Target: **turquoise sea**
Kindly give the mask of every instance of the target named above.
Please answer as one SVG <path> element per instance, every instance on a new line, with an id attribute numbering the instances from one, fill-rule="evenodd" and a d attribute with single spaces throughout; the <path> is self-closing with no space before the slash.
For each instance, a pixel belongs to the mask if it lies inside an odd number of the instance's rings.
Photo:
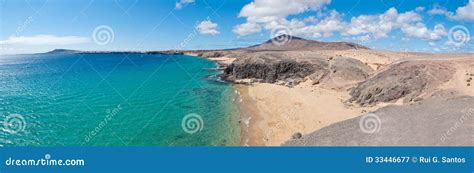
<path id="1" fill-rule="evenodd" d="M 232 85 L 219 80 L 215 63 L 203 58 L 178 55 L 150 55 L 137 53 L 126 54 L 118 53 L 82 54 L 63 53 L 57 54 L 14 55 L 0 57 L 0 129 L 0 146 L 217 146 L 240 145 L 240 130 L 237 119 L 238 111 L 234 105 L 234 91 Z"/>

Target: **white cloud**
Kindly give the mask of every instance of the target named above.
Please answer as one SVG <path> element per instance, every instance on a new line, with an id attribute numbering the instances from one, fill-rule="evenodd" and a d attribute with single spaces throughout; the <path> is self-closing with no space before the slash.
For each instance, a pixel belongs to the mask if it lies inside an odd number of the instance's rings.
<path id="1" fill-rule="evenodd" d="M 432 9 L 428 11 L 428 14 L 433 15 L 443 15 L 450 16 L 453 14 L 451 13 L 446 9 L 442 7 L 438 4 L 435 4 Z"/>
<path id="2" fill-rule="evenodd" d="M 318 19 L 314 16 L 310 16 L 303 19 L 305 20 L 302 21 L 309 23 L 317 23 L 318 21 Z"/>
<path id="3" fill-rule="evenodd" d="M 412 37 L 428 40 L 434 40 L 432 41 L 440 40 L 442 37 L 447 35 L 447 33 L 443 25 L 439 24 L 435 26 L 434 26 L 433 30 L 428 29 L 423 23 L 417 23 L 414 25 L 408 25 L 401 28 L 402 32 L 406 34 L 407 36 Z"/>
<path id="4" fill-rule="evenodd" d="M 369 35 L 365 35 L 361 36 L 355 37 L 352 39 L 364 42 L 370 41 L 371 40 L 371 36 Z"/>
<path id="5" fill-rule="evenodd" d="M 181 9 L 185 6 L 191 3 L 193 3 L 196 1 L 194 0 L 180 0 L 176 2 L 175 7 L 177 9 Z"/>
<path id="6" fill-rule="evenodd" d="M 218 24 L 214 23 L 213 22 L 209 20 L 204 20 L 206 21 L 203 21 L 196 26 L 196 28 L 199 32 L 200 34 L 207 35 L 217 35 L 221 33 L 217 30 L 218 28 Z"/>
<path id="7" fill-rule="evenodd" d="M 389 33 L 396 29 L 399 29 L 408 37 L 418 38 L 428 40 L 438 40 L 447 35 L 447 33 L 443 25 L 439 24 L 432 29 L 428 29 L 424 23 L 422 23 L 422 17 L 417 12 L 411 11 L 400 13 L 394 8 L 389 8 L 384 14 L 378 15 L 364 15 L 352 18 L 350 24 L 348 28 L 344 34 L 348 35 L 371 34 L 375 38 L 380 38 L 387 37 Z"/>
<path id="8" fill-rule="evenodd" d="M 244 6 L 241 10 L 239 16 L 242 17 L 246 17 L 248 22 L 252 23 L 253 22 L 269 22 L 280 19 L 283 19 L 290 15 L 302 13 L 308 11 L 316 11 L 320 9 L 324 6 L 330 3 L 331 0 L 297 0 L 299 1 L 291 0 L 254 0 L 254 1 Z"/>
<path id="9" fill-rule="evenodd" d="M 261 32 L 262 29 L 260 25 L 255 23 L 246 23 L 238 25 L 233 28 L 233 32 L 241 36 L 249 35 L 255 33 Z"/>
<path id="10" fill-rule="evenodd" d="M 34 36 L 12 36 L 5 40 L 0 41 L 0 44 L 9 45 L 67 45 L 85 43 L 90 41 L 89 38 L 74 36 L 66 36 L 44 35 L 36 35 Z"/>
<path id="11" fill-rule="evenodd" d="M 332 36 L 334 32 L 339 32 L 343 30 L 345 28 L 346 24 L 342 21 L 341 16 L 337 11 L 334 10 L 330 12 L 329 16 L 328 16 L 323 19 L 318 23 L 313 25 L 309 25 L 305 26 L 304 23 L 299 25 L 304 27 L 299 27 L 296 25 L 290 28 L 293 28 L 294 34 L 308 36 L 317 38 L 322 36 L 327 37 Z"/>
<path id="12" fill-rule="evenodd" d="M 407 37 L 436 41 L 447 35 L 446 31 L 443 25 L 439 24 L 430 29 L 423 22 L 422 16 L 418 13 L 425 10 L 424 7 L 418 7 L 414 10 L 401 13 L 395 8 L 390 8 L 381 14 L 353 16 L 350 21 L 344 21 L 343 15 L 334 10 L 323 10 L 325 5 L 329 4 L 331 0 L 315 0 L 311 1 L 307 0 L 302 1 L 280 0 L 256 0 L 244 6 L 240 13 L 239 17 L 246 17 L 247 22 L 234 27 L 233 32 L 240 36 L 243 36 L 264 31 L 270 31 L 275 28 L 283 26 L 289 29 L 293 35 L 317 38 L 324 37 L 329 37 L 337 33 L 343 36 L 348 36 L 358 40 L 365 41 L 387 37 L 393 30 L 399 30 Z M 298 18 L 298 14 L 306 14 L 316 12 L 316 15 L 307 16 L 303 18 Z M 292 19 L 288 19 L 291 15 Z"/>
<path id="13" fill-rule="evenodd" d="M 409 11 L 404 13 L 400 13 L 394 8 L 389 8 L 385 13 L 378 15 L 363 15 L 352 18 L 347 30 L 343 31 L 343 35 L 350 35 L 369 34 L 376 38 L 380 38 L 387 37 L 390 32 L 395 29 L 405 27 L 412 25 L 414 22 L 418 22 L 422 20 L 421 16 L 413 11 Z"/>
<path id="14" fill-rule="evenodd" d="M 470 21 L 474 21 L 474 0 L 470 0 L 468 4 L 465 6 L 457 8 L 456 13 L 456 14 L 453 18 L 457 20 L 463 20 Z"/>
<path id="15" fill-rule="evenodd" d="M 421 12 L 425 10 L 425 7 L 420 6 L 416 8 L 415 11 L 417 12 Z"/>
<path id="16" fill-rule="evenodd" d="M 443 15 L 451 19 L 462 21 L 460 20 L 469 21 L 474 21 L 474 0 L 470 0 L 465 6 L 459 7 L 457 8 L 455 12 L 451 12 L 437 4 L 434 5 L 432 9 L 428 11 L 428 14 L 433 15 Z"/>
<path id="17" fill-rule="evenodd" d="M 302 21 L 297 20 L 289 21 L 286 18 L 290 15 L 298 14 L 303 13 L 309 11 L 317 11 L 324 7 L 325 5 L 329 4 L 331 0 L 297 0 L 299 1 L 291 0 L 254 0 L 254 1 L 244 6 L 239 13 L 239 17 L 245 17 L 247 21 L 246 23 L 235 26 L 233 30 L 235 34 L 242 36 L 251 34 L 261 32 L 263 27 L 268 30 L 270 30 L 283 24 L 284 23 L 290 25 L 301 25 Z M 306 22 L 307 21 L 315 21 L 314 18 L 307 18 Z"/>

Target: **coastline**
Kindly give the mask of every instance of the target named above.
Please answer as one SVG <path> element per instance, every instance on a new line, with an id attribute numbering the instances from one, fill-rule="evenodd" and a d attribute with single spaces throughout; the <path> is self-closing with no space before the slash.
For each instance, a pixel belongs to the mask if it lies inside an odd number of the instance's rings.
<path id="1" fill-rule="evenodd" d="M 305 135 L 332 124 L 356 117 L 365 113 L 373 111 L 381 106 L 363 107 L 343 104 L 349 97 L 348 93 L 326 89 L 314 87 L 307 81 L 295 87 L 291 88 L 274 84 L 262 83 L 255 83 L 251 85 L 236 84 L 236 91 L 241 99 L 238 103 L 242 121 L 241 125 L 242 131 L 242 145 L 257 146 L 279 146 L 288 141 L 301 135 Z"/>
<path id="2" fill-rule="evenodd" d="M 252 103 L 252 101 L 247 93 L 248 87 L 241 84 L 231 83 L 232 87 L 234 91 L 233 100 L 233 104 L 237 109 L 237 113 L 232 119 L 236 121 L 239 124 L 240 136 L 239 135 L 240 140 L 239 142 L 240 146 L 261 146 L 265 143 L 259 143 L 257 139 L 261 138 L 262 134 L 260 130 L 256 129 L 255 130 L 255 126 L 250 126 L 250 121 L 261 121 L 259 117 L 258 111 L 258 107 L 252 106 L 256 103 Z M 236 58 L 222 57 L 216 58 L 200 56 L 199 54 L 193 53 L 185 53 L 185 55 L 200 58 L 204 58 L 208 60 L 212 61 L 216 63 L 220 71 L 224 70 L 226 66 L 230 65 Z M 247 102 L 243 103 L 244 98 Z"/>
<path id="3" fill-rule="evenodd" d="M 423 93 L 418 100 L 405 101 L 406 97 L 402 97 L 387 101 L 381 101 L 374 104 L 364 105 L 346 102 L 352 98 L 350 87 L 356 84 L 352 81 L 339 81 L 337 76 L 324 83 L 314 83 L 311 78 L 306 77 L 298 85 L 287 86 L 281 81 L 266 83 L 257 79 L 250 78 L 234 80 L 233 84 L 236 96 L 234 102 L 239 110 L 240 117 L 234 118 L 239 122 L 241 129 L 241 146 L 279 146 L 293 139 L 298 139 L 330 125 L 357 117 L 390 105 L 407 105 L 414 102 L 435 97 L 454 97 L 458 95 L 473 95 L 469 77 L 474 74 L 468 55 L 426 55 L 364 51 L 357 52 L 351 51 L 340 51 L 338 52 L 322 52 L 325 56 L 336 57 L 343 53 L 348 57 L 359 60 L 374 70 L 370 75 L 382 75 L 379 79 L 386 79 L 387 73 L 380 74 L 380 72 L 389 71 L 395 74 L 402 73 L 400 67 L 391 65 L 406 62 L 407 68 L 420 69 L 416 64 L 423 63 L 422 67 L 436 68 L 439 61 L 449 61 L 457 68 L 457 72 L 450 78 L 432 79 L 441 86 L 434 85 L 423 89 Z M 208 57 L 195 54 L 187 54 L 216 62 L 219 66 L 219 70 L 223 70 L 236 59 L 225 55 L 217 58 L 212 56 Z M 303 56 L 304 53 L 297 52 L 294 56 Z M 427 73 L 432 74 L 435 72 L 422 68 Z M 389 90 L 390 86 L 378 86 Z M 415 88 L 420 85 L 414 83 Z M 416 75 L 408 73 L 407 75 Z M 310 51 L 309 55 L 313 55 Z M 348 70 L 343 68 L 340 70 Z M 409 76 L 406 78 L 414 78 Z"/>
<path id="4" fill-rule="evenodd" d="M 234 104 L 238 110 L 238 114 L 235 118 L 240 126 L 240 146 L 279 146 L 295 137 L 302 135 L 308 134 L 317 130 L 335 123 L 356 117 L 365 113 L 373 111 L 382 106 L 363 107 L 352 105 L 347 105 L 343 102 L 350 98 L 348 91 L 327 89 L 313 86 L 311 81 L 308 80 L 293 87 L 289 87 L 276 84 L 252 82 L 233 82 L 234 94 Z M 223 70 L 227 66 L 233 62 L 236 58 L 222 57 L 216 58 L 200 56 L 196 54 L 185 53 L 187 55 L 207 59 L 217 63 L 219 70 Z"/>

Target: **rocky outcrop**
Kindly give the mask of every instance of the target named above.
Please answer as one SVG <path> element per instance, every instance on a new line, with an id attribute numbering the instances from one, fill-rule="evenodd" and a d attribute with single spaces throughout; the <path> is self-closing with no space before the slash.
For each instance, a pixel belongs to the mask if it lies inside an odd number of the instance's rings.
<path id="1" fill-rule="evenodd" d="M 321 58 L 316 58 L 312 60 L 301 60 L 290 58 L 284 55 L 272 53 L 258 53 L 249 57 L 241 58 L 235 61 L 224 70 L 224 75 L 227 80 L 247 79 L 251 78 L 256 79 L 260 79 L 264 82 L 272 83 L 278 81 L 294 82 L 297 83 L 316 71 L 327 68 L 327 63 Z"/>
<path id="2" fill-rule="evenodd" d="M 368 78 L 373 73 L 373 69 L 368 66 L 360 61 L 355 59 L 342 57 L 338 57 L 329 61 L 329 70 L 328 68 L 329 73 L 327 74 L 325 79 L 322 83 L 331 88 L 344 88 L 345 86 L 352 85 L 356 83 L 364 80 Z"/>
<path id="3" fill-rule="evenodd" d="M 225 53 L 220 51 L 209 51 L 207 52 L 203 52 L 196 54 L 201 57 L 213 58 L 217 57 L 221 57 L 225 55 Z"/>
<path id="4" fill-rule="evenodd" d="M 278 81 L 282 81 L 288 85 L 295 85 L 302 81 L 307 77 L 313 81 L 313 84 L 328 83 L 346 84 L 348 82 L 360 81 L 369 77 L 373 70 L 370 67 L 355 59 L 341 57 L 334 59 L 330 59 L 314 53 L 308 52 L 285 52 L 270 51 L 266 52 L 262 52 L 243 54 L 238 58 L 224 70 L 224 76 L 227 80 L 234 81 L 242 79 L 255 79 L 262 82 L 273 83 Z"/>
<path id="5" fill-rule="evenodd" d="M 432 61 L 428 62 L 412 61 L 409 62 L 402 62 L 394 65 L 365 81 L 360 83 L 351 90 L 350 94 L 352 97 L 349 101 L 358 103 L 362 105 L 371 105 L 380 102 L 386 102 L 395 101 L 401 98 L 405 98 L 404 102 L 413 101 L 425 91 L 432 89 L 449 80 L 456 70 L 444 62 L 436 62 Z"/>

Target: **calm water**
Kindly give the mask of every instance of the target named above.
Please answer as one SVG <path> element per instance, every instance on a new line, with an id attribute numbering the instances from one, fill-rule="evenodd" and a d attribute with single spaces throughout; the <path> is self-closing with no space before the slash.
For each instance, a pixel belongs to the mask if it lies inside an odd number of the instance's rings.
<path id="1" fill-rule="evenodd" d="M 240 132 L 236 118 L 237 111 L 233 104 L 234 91 L 231 85 L 219 81 L 215 76 L 219 72 L 215 70 L 216 64 L 205 59 L 193 57 L 134 54 L 45 54 L 41 55 L 0 56 L 0 121 L 2 121 L 0 133 L 0 145 L 7 146 L 183 146 L 203 146 L 238 145 Z M 186 115 L 192 115 L 187 125 L 183 129 L 183 120 Z"/>

